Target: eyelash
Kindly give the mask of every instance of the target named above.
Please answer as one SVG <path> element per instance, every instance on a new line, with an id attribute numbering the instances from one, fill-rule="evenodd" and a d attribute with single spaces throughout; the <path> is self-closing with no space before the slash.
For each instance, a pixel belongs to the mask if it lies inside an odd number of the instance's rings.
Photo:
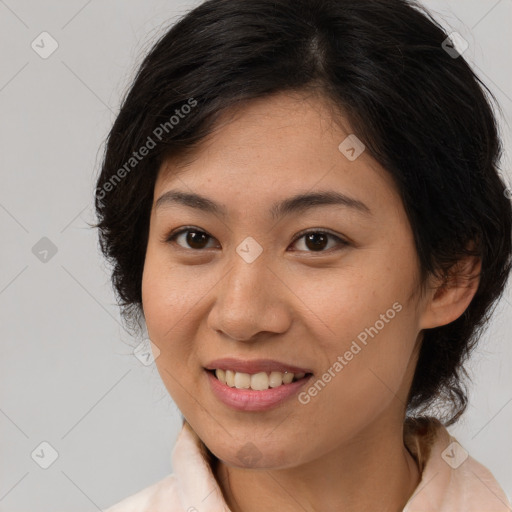
<path id="1" fill-rule="evenodd" d="M 319 229 L 307 229 L 309 230 L 302 231 L 298 233 L 292 242 L 294 244 L 303 237 L 311 233 L 326 235 L 336 240 L 341 247 L 333 250 L 338 250 L 346 246 L 351 245 L 347 241 L 332 233 L 331 232 Z M 186 226 L 176 231 L 171 233 L 165 237 L 164 241 L 167 243 L 176 243 L 175 240 L 178 236 L 184 233 L 189 232 L 203 233 L 211 239 L 215 239 L 206 232 L 193 226 Z M 301 252 L 309 252 L 314 254 L 329 253 L 334 249 L 332 247 L 331 249 L 319 251 L 298 251 Z M 194 251 L 203 251 L 206 249 L 189 249 L 179 246 L 182 249 Z"/>

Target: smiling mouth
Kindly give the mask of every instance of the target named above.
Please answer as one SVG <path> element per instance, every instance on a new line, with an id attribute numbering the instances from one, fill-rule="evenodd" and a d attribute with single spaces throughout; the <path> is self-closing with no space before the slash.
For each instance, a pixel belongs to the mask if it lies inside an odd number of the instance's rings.
<path id="1" fill-rule="evenodd" d="M 205 370 L 216 377 L 222 383 L 232 388 L 243 389 L 248 389 L 262 391 L 278 387 L 285 386 L 290 383 L 309 378 L 313 373 L 298 373 L 271 371 L 273 372 L 260 372 L 251 374 L 220 369 L 212 370 Z"/>

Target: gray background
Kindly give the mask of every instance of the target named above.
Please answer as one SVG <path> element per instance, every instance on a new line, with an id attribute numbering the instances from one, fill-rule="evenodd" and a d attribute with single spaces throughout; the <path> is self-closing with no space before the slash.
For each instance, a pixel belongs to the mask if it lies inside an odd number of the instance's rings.
<path id="1" fill-rule="evenodd" d="M 2 246 L 0 253 L 0 378 L 0 511 L 89 511 L 102 509 L 166 476 L 172 469 L 169 458 L 180 427 L 180 415 L 163 386 L 154 365 L 145 366 L 132 354 L 136 341 L 122 327 L 104 262 L 98 252 L 96 232 L 86 225 L 95 221 L 92 208 L 94 181 L 101 158 L 102 144 L 115 117 L 121 98 L 143 56 L 158 35 L 197 2 L 153 0 L 66 1 L 0 0 L 0 173 L 0 223 Z M 448 429 L 471 454 L 491 470 L 510 497 L 512 493 L 512 441 L 512 345 L 509 340 L 512 323 L 512 299 L 508 291 L 497 308 L 490 327 L 472 361 L 473 386 L 469 411 L 458 425 Z M 502 164 L 503 174 L 510 180 L 512 92 L 511 39 L 512 0 L 431 0 L 424 2 L 442 17 L 446 26 L 461 33 L 470 43 L 465 55 L 498 98 L 504 113 L 500 118 L 506 153 Z M 44 30 L 50 33 L 60 47 L 45 60 L 30 45 Z M 50 461 L 51 449 L 40 443 L 48 442 L 59 456 L 47 470 L 39 466 Z"/>

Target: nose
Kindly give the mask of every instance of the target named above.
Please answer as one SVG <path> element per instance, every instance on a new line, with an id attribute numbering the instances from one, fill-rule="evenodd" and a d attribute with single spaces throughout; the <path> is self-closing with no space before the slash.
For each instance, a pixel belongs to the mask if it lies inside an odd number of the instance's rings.
<path id="1" fill-rule="evenodd" d="M 251 263 L 245 261 L 235 253 L 231 268 L 217 286 L 217 293 L 215 297 L 215 302 L 209 313 L 208 326 L 217 332 L 234 341 L 253 342 L 265 335 L 285 333 L 289 328 L 291 321 L 291 303 L 289 299 L 290 291 L 284 283 L 282 277 L 277 275 L 276 271 L 270 268 L 267 261 L 261 256 Z"/>

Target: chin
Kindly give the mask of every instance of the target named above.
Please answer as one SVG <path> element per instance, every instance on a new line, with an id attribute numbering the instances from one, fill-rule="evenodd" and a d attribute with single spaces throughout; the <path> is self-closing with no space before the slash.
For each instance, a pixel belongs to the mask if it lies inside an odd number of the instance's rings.
<path id="1" fill-rule="evenodd" d="M 251 441 L 236 443 L 232 441 L 226 446 L 220 447 L 214 446 L 215 451 L 210 449 L 215 456 L 227 466 L 245 469 L 283 469 L 296 466 L 301 463 L 299 460 L 300 450 L 298 454 L 296 448 L 282 449 L 277 450 L 268 444 L 262 445 L 262 443 L 257 445 Z"/>

